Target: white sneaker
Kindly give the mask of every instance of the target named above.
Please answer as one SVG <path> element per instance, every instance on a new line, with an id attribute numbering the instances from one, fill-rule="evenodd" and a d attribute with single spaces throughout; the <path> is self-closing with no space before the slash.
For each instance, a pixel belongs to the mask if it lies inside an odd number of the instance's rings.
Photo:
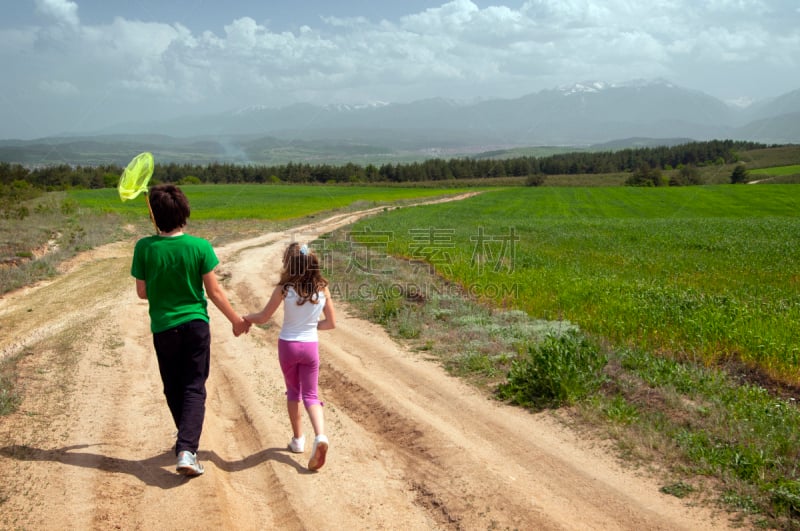
<path id="1" fill-rule="evenodd" d="M 298 438 L 292 437 L 292 438 L 288 446 L 291 451 L 295 453 L 304 453 L 305 436 L 301 436 Z"/>
<path id="2" fill-rule="evenodd" d="M 176 468 L 177 472 L 186 476 L 197 476 L 204 473 L 204 467 L 197 461 L 196 454 L 188 451 L 181 451 L 179 454 Z"/>
<path id="3" fill-rule="evenodd" d="M 324 435 L 319 435 L 315 437 L 312 453 L 308 463 L 308 469 L 313 471 L 321 468 L 325 463 L 327 453 L 329 444 L 327 437 Z"/>

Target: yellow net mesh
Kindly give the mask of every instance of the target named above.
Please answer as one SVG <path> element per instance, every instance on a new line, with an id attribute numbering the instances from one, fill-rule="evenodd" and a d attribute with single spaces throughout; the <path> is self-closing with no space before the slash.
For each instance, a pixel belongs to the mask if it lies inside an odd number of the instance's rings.
<path id="1" fill-rule="evenodd" d="M 143 152 L 133 158 L 121 175 L 118 188 L 120 199 L 124 201 L 133 199 L 143 192 L 147 192 L 147 187 L 154 170 L 154 162 L 153 155 L 148 152 Z"/>

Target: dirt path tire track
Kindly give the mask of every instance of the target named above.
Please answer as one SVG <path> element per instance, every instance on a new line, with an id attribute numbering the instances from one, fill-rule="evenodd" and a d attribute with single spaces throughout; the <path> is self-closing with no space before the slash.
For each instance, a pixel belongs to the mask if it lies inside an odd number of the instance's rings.
<path id="1" fill-rule="evenodd" d="M 308 454 L 290 454 L 286 448 L 289 432 L 281 374 L 276 359 L 277 325 L 253 329 L 249 335 L 233 339 L 226 319 L 212 307 L 212 365 L 208 388 L 207 417 L 199 454 L 207 469 L 203 477 L 190 480 L 174 474 L 173 429 L 163 398 L 148 326 L 146 303 L 136 299 L 128 272 L 132 243 L 97 251 L 103 262 L 89 261 L 54 282 L 0 300 L 0 318 L 14 325 L 0 327 L 0 352 L 34 351 L 22 361 L 28 388 L 20 411 L 0 420 L 0 528 L 39 529 L 335 529 L 727 529 L 726 518 L 658 492 L 658 482 L 622 468 L 600 444 L 584 441 L 546 415 L 534 415 L 496 403 L 447 374 L 436 364 L 398 347 L 381 328 L 348 316 L 341 303 L 338 328 L 321 336 L 321 392 L 326 404 L 326 426 L 331 441 L 330 460 L 319 474 L 305 470 Z M 276 279 L 275 267 L 285 244 L 301 235 L 307 240 L 380 210 L 343 215 L 281 233 L 268 234 L 217 249 L 233 304 L 242 311 L 260 308 Z M 71 375 L 49 370 L 48 339 L 62 335 L 74 329 L 73 344 L 79 359 Z M 72 306 L 62 303 L 76 286 L 102 273 L 95 295 Z"/>

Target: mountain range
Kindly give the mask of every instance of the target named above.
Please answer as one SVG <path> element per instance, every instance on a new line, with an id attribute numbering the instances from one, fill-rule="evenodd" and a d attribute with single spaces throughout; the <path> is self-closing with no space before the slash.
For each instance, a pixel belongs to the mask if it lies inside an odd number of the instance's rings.
<path id="1" fill-rule="evenodd" d="M 699 140 L 722 139 L 746 140 L 772 144 L 800 143 L 800 89 L 744 107 L 730 105 L 709 95 L 658 79 L 617 84 L 590 82 L 541 91 L 514 99 L 495 99 L 463 104 L 439 97 L 407 103 L 378 103 L 358 106 L 297 104 L 281 108 L 251 107 L 214 115 L 190 116 L 170 120 L 121 124 L 84 136 L 64 136 L 25 141 L 13 140 L 0 141 L 0 161 L 39 164 L 66 162 L 71 164 L 124 163 L 135 153 L 152 150 L 158 161 L 205 163 L 210 161 L 267 164 L 293 162 L 384 162 L 472 156 L 485 152 L 531 146 L 558 146 L 585 149 L 600 144 L 625 145 L 624 139 L 649 139 L 648 144 L 674 143 L 674 139 Z"/>

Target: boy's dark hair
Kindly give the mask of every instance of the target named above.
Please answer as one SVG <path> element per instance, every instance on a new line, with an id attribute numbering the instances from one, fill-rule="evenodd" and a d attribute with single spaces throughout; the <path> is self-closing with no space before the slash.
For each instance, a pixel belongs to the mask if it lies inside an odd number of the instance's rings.
<path id="1" fill-rule="evenodd" d="M 161 232 L 170 232 L 181 227 L 185 226 L 190 214 L 190 208 L 188 200 L 182 191 L 176 186 L 172 184 L 162 184 L 151 187 L 149 193 L 148 197 L 155 224 Z"/>

